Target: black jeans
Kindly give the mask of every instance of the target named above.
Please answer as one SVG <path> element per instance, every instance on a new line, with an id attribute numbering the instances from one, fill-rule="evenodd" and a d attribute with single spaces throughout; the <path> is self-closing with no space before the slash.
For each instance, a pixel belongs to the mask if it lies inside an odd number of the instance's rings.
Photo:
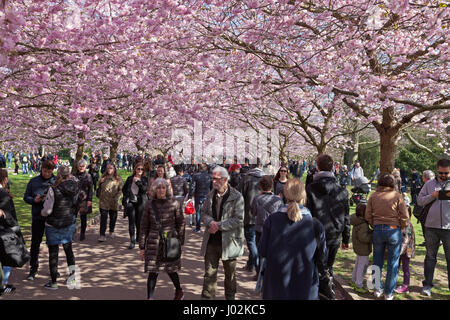
<path id="1" fill-rule="evenodd" d="M 39 265 L 39 261 L 38 259 L 40 246 L 45 230 L 45 220 L 33 219 L 31 228 L 32 234 L 30 253 L 30 272 L 37 272 Z"/>
<path id="2" fill-rule="evenodd" d="M 331 275 L 332 277 L 333 275 L 333 265 L 335 261 L 336 256 L 341 244 L 340 241 L 338 243 L 334 242 L 329 244 L 327 243 L 328 258 L 327 263 L 328 268 Z"/>
<path id="3" fill-rule="evenodd" d="M 85 233 L 87 226 L 87 214 L 80 214 L 80 223 L 81 221 L 80 228 L 81 226 L 80 234 L 85 234 Z M 75 215 L 78 216 L 78 214 Z"/>
<path id="4" fill-rule="evenodd" d="M 51 279 L 54 284 L 57 281 L 58 263 L 59 245 L 48 245 L 49 253 L 49 262 Z M 63 243 L 63 247 L 66 255 L 67 265 L 70 266 L 74 266 L 75 264 L 75 259 L 72 248 L 72 242 L 64 244 Z"/>
<path id="5" fill-rule="evenodd" d="M 117 218 L 117 211 L 111 210 L 100 209 L 100 215 L 101 213 L 100 222 L 100 234 L 101 236 L 105 236 L 107 226 L 108 214 L 110 219 L 109 227 L 109 231 L 110 233 L 114 232 L 116 222 Z"/>
<path id="6" fill-rule="evenodd" d="M 139 239 L 140 231 L 140 223 L 142 215 L 142 211 L 138 203 L 128 203 L 126 209 L 129 225 L 129 231 L 130 239 Z"/>

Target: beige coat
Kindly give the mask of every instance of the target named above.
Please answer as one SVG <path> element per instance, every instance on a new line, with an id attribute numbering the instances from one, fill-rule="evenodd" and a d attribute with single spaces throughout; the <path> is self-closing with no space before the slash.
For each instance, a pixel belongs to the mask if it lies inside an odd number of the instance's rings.
<path id="1" fill-rule="evenodd" d="M 368 201 L 365 213 L 365 218 L 371 226 L 383 224 L 395 226 L 399 226 L 403 229 L 407 227 L 409 222 L 409 214 L 405 203 L 401 194 L 391 188 L 383 187 L 379 187 L 370 197 Z"/>
<path id="2" fill-rule="evenodd" d="M 100 209 L 107 210 L 111 210 L 118 211 L 119 207 L 119 199 L 122 193 L 123 182 L 120 176 L 117 181 L 112 177 L 107 177 L 103 183 L 99 183 L 99 205 Z"/>

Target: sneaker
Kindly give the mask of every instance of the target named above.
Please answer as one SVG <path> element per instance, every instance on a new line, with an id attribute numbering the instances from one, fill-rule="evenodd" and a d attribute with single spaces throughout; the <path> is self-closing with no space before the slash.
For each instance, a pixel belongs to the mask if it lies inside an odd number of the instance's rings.
<path id="1" fill-rule="evenodd" d="M 177 290 L 179 289 L 177 289 L 175 293 L 175 296 L 173 300 L 184 300 L 184 294 L 182 289 Z"/>
<path id="2" fill-rule="evenodd" d="M 358 287 L 355 285 L 354 289 L 357 293 L 361 293 L 363 294 L 368 293 L 368 290 L 366 288 L 362 287 Z"/>
<path id="3" fill-rule="evenodd" d="M 194 231 L 195 233 L 199 233 L 202 231 L 199 229 L 195 229 Z"/>
<path id="4" fill-rule="evenodd" d="M 27 276 L 26 280 L 31 280 L 29 281 L 35 280 L 36 277 L 38 273 L 37 271 L 30 271 L 29 275 Z"/>
<path id="5" fill-rule="evenodd" d="M 75 272 L 72 272 L 66 280 L 66 284 L 68 288 L 74 288 L 76 284 Z"/>
<path id="6" fill-rule="evenodd" d="M 58 287 L 57 283 L 54 283 L 50 281 L 49 283 L 48 281 L 48 283 L 44 285 L 44 288 L 51 290 L 57 290 L 58 288 Z"/>
<path id="7" fill-rule="evenodd" d="M 376 290 L 374 291 L 374 295 L 376 298 L 380 298 L 383 294 L 384 293 L 380 290 Z"/>
<path id="8" fill-rule="evenodd" d="M 393 300 L 394 299 L 394 295 L 392 294 L 387 294 L 389 295 L 385 295 L 385 300 Z"/>
<path id="9" fill-rule="evenodd" d="M 403 285 L 399 286 L 393 291 L 399 294 L 405 293 L 409 293 L 409 287 L 406 285 Z"/>
<path id="10" fill-rule="evenodd" d="M 110 232 L 109 234 L 109 238 L 114 239 L 115 237 L 115 236 L 114 232 Z"/>
<path id="11" fill-rule="evenodd" d="M 0 289 L 1 294 L 11 294 L 17 289 L 12 285 L 6 285 L 5 287 Z"/>
<path id="12" fill-rule="evenodd" d="M 424 287 L 422 290 L 422 294 L 426 296 L 431 297 L 431 288 L 429 287 Z"/>
<path id="13" fill-rule="evenodd" d="M 105 242 L 106 240 L 106 236 L 100 236 L 98 239 L 99 242 Z"/>

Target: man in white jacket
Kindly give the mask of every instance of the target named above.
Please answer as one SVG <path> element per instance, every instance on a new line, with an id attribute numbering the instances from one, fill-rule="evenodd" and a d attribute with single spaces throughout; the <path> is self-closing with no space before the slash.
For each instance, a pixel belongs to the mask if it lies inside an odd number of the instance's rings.
<path id="1" fill-rule="evenodd" d="M 364 172 L 362 167 L 361 167 L 359 162 L 356 162 L 354 168 L 353 167 L 351 174 L 352 172 L 352 180 L 354 185 L 355 180 L 359 179 L 363 177 L 364 177 Z"/>

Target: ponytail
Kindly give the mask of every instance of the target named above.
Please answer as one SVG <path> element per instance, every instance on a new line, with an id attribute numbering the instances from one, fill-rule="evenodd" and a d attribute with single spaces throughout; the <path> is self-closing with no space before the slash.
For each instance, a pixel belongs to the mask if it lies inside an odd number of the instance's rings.
<path id="1" fill-rule="evenodd" d="M 301 209 L 300 211 L 299 204 L 304 204 L 306 197 L 305 186 L 298 178 L 292 178 L 294 179 L 289 179 L 286 183 L 284 187 L 284 194 L 287 200 L 288 206 L 287 214 L 289 219 L 294 222 L 300 221 L 302 218 Z"/>
<path id="2" fill-rule="evenodd" d="M 302 219 L 302 215 L 297 203 L 294 201 L 288 201 L 288 211 L 287 209 L 288 217 L 289 219 L 294 222 L 300 221 Z"/>

